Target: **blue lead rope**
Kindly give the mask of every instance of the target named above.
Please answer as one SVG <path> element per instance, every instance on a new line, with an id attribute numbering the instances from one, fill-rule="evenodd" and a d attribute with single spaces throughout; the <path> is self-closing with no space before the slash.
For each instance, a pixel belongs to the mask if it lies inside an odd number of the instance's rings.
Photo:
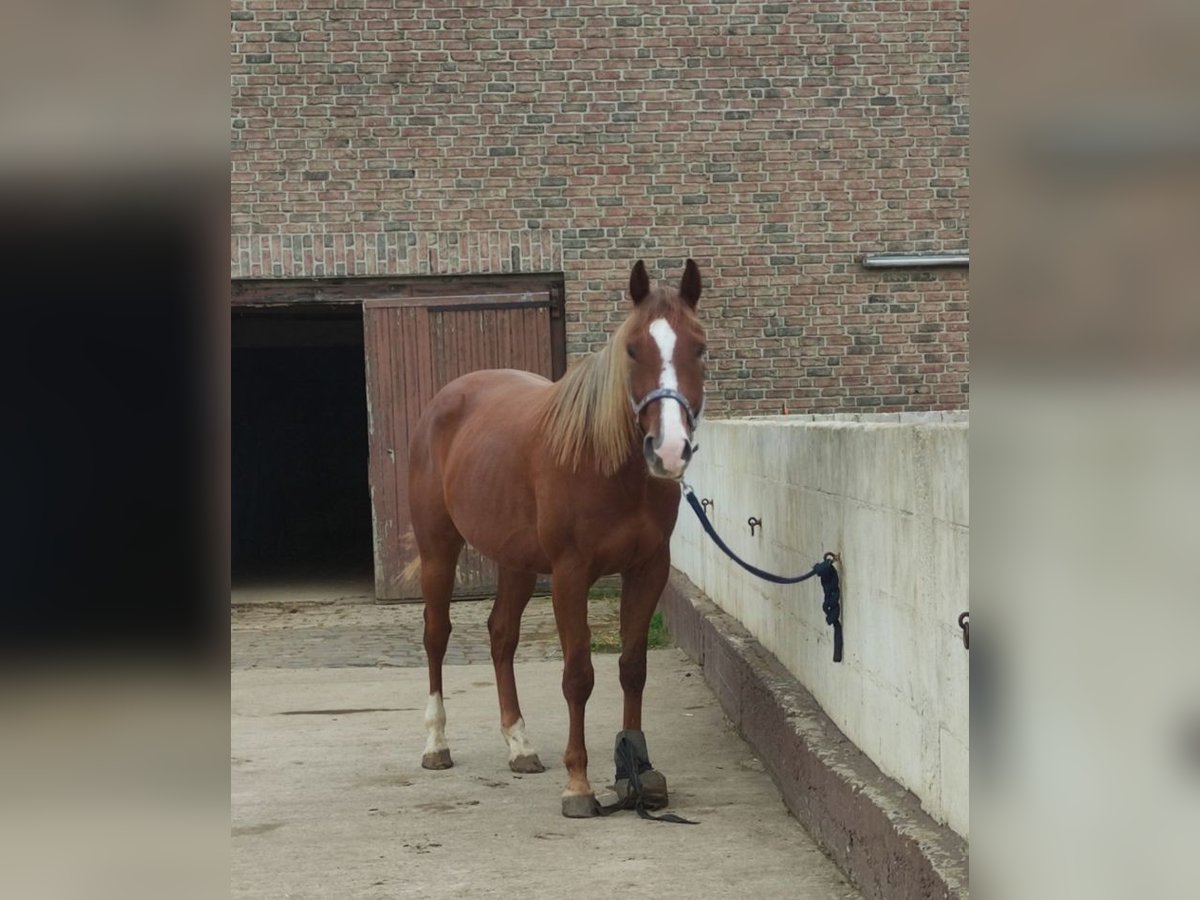
<path id="1" fill-rule="evenodd" d="M 839 577 L 835 566 L 836 556 L 832 553 L 826 552 L 822 560 L 815 564 L 809 572 L 799 576 L 785 577 L 772 574 L 747 563 L 734 553 L 716 532 L 690 486 L 682 484 L 682 490 L 689 504 L 699 519 L 701 526 L 723 552 L 748 572 L 764 580 L 777 584 L 793 584 L 805 581 L 815 576 L 820 578 L 824 594 L 824 599 L 822 607 L 828 625 L 832 626 L 834 647 L 833 662 L 841 662 L 843 654 L 843 640 L 841 620 Z"/>

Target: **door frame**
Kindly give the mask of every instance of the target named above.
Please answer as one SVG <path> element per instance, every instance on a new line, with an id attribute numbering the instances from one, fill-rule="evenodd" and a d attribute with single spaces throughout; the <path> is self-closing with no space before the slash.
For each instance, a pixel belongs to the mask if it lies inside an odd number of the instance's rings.
<path id="1" fill-rule="evenodd" d="M 512 273 L 485 275 L 365 276 L 322 278 L 236 278 L 231 280 L 231 307 L 311 306 L 325 304 L 361 304 L 365 301 L 397 298 L 431 298 L 470 294 L 549 293 L 551 300 L 551 351 L 555 381 L 565 373 L 567 365 L 565 317 L 565 278 L 562 272 Z"/>
<path id="2" fill-rule="evenodd" d="M 553 380 L 560 379 L 567 369 L 565 314 L 565 282 L 562 272 L 456 276 L 380 276 L 317 278 L 247 278 L 231 280 L 231 309 L 256 307 L 314 309 L 324 306 L 357 304 L 361 309 L 366 303 L 403 307 L 420 307 L 443 299 L 460 309 L 510 309 L 533 305 L 545 306 L 544 302 L 531 304 L 527 297 L 531 294 L 549 295 L 551 368 Z M 471 300 L 481 295 L 492 295 L 496 301 Z M 378 556 L 376 556 L 376 582 L 380 577 Z"/>

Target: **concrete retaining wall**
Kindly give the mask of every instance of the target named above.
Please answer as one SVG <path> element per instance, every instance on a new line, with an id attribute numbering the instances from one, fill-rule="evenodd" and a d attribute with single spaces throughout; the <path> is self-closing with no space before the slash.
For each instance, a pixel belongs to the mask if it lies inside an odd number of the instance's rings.
<path id="1" fill-rule="evenodd" d="M 842 734 L 793 675 L 733 618 L 719 609 L 684 576 L 675 571 L 660 602 L 674 641 L 698 663 L 727 717 L 755 751 L 778 786 L 786 807 L 869 900 L 969 900 L 969 863 L 966 842 L 946 826 L 937 824 L 921 807 L 917 797 L 886 776 Z"/>
<path id="2" fill-rule="evenodd" d="M 818 583 L 777 587 L 744 573 L 706 538 L 688 508 L 682 510 L 672 546 L 673 565 L 752 635 L 809 691 L 835 725 L 885 774 L 914 793 L 930 817 L 969 837 L 969 670 L 956 617 L 968 607 L 968 507 L 967 418 L 965 413 L 929 414 L 802 416 L 705 422 L 698 433 L 701 447 L 687 474 L 698 495 L 715 501 L 709 516 L 730 546 L 747 560 L 774 573 L 800 574 L 829 549 L 842 554 L 844 662 L 832 663 L 832 631 L 824 622 Z M 753 538 L 746 522 L 751 515 L 764 520 Z"/>

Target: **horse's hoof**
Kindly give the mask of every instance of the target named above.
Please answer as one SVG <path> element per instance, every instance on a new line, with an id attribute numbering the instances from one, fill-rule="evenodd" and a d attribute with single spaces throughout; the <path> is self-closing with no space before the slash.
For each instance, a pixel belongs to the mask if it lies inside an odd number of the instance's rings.
<path id="1" fill-rule="evenodd" d="M 433 770 L 441 770 L 451 768 L 453 763 L 448 749 L 443 749 L 438 751 L 430 753 L 425 753 L 422 758 L 421 764 L 423 768 Z"/>
<path id="2" fill-rule="evenodd" d="M 510 760 L 509 765 L 512 772 L 523 774 L 533 774 L 545 772 L 545 766 L 541 763 L 537 754 L 531 754 L 529 755 L 522 755 Z"/>
<path id="3" fill-rule="evenodd" d="M 597 816 L 599 812 L 599 804 L 594 794 L 586 795 L 563 795 L 562 800 L 562 813 L 564 817 L 573 818 L 588 818 Z"/>
<path id="4" fill-rule="evenodd" d="M 658 770 L 650 769 L 640 775 L 643 805 L 648 810 L 658 810 L 667 807 L 669 800 L 666 779 Z M 630 795 L 630 783 L 628 779 L 619 779 L 615 785 L 615 790 L 620 801 L 625 802 Z"/>

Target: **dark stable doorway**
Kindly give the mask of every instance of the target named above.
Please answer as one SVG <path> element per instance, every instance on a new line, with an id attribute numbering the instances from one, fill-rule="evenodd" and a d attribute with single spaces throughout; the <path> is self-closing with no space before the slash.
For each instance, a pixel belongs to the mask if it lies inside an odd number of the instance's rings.
<path id="1" fill-rule="evenodd" d="M 233 315 L 231 373 L 231 503 L 232 571 L 235 600 L 253 595 L 258 599 L 342 599 L 350 595 L 371 594 L 373 566 L 371 511 L 368 477 L 368 430 L 361 307 L 350 304 L 323 308 L 236 309 Z"/>

